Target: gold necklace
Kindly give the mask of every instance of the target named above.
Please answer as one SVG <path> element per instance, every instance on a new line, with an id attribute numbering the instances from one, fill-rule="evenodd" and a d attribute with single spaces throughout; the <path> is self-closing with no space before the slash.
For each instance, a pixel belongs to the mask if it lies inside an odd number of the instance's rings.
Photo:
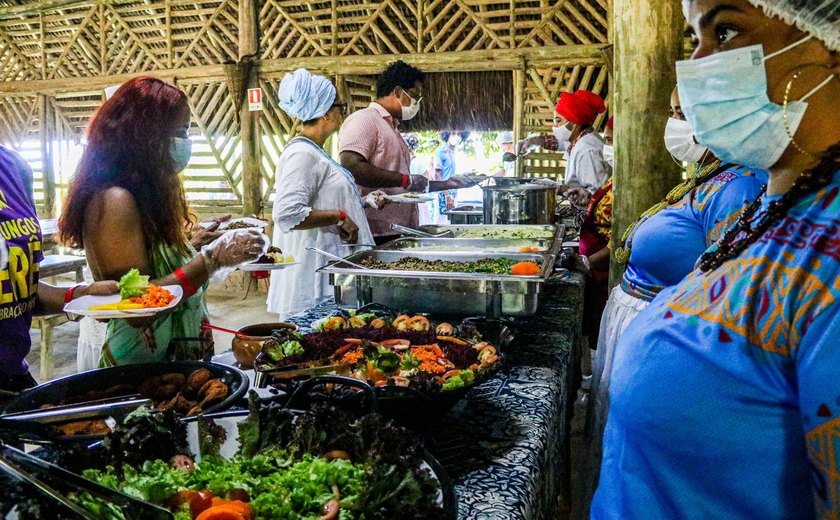
<path id="1" fill-rule="evenodd" d="M 614 253 L 614 258 L 618 261 L 620 265 L 626 265 L 630 257 L 632 246 L 632 238 L 638 226 L 643 222 L 668 207 L 678 202 L 696 187 L 706 182 L 718 169 L 721 165 L 720 160 L 715 160 L 713 163 L 699 171 L 694 175 L 676 186 L 666 195 L 664 199 L 647 210 L 632 224 L 628 227 L 621 239 L 621 244 Z"/>

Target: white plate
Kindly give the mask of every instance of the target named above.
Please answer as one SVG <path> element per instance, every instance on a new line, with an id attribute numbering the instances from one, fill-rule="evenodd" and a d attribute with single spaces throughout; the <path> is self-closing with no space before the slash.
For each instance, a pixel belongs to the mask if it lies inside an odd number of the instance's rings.
<path id="1" fill-rule="evenodd" d="M 223 231 L 227 230 L 231 224 L 242 222 L 248 224 L 248 229 L 257 229 L 261 230 L 268 226 L 268 222 L 258 219 L 250 217 L 242 217 L 223 222 L 219 225 L 218 230 Z M 208 228 L 214 224 L 214 222 L 202 222 L 198 224 L 205 228 Z M 243 230 L 247 228 L 239 228 Z"/>
<path id="2" fill-rule="evenodd" d="M 432 201 L 436 198 L 433 196 L 425 195 L 411 196 L 407 196 L 403 194 L 399 194 L 397 195 L 386 195 L 385 198 L 390 201 L 395 203 L 418 204 Z"/>
<path id="3" fill-rule="evenodd" d="M 251 263 L 242 265 L 237 268 L 243 271 L 249 272 L 260 271 L 268 271 L 284 269 L 288 267 L 300 264 L 301 262 L 298 261 L 294 262 L 270 263 Z"/>
<path id="4" fill-rule="evenodd" d="M 180 285 L 168 285 L 163 287 L 173 294 L 176 298 L 165 307 L 145 309 L 135 309 L 120 311 L 112 311 L 108 310 L 92 311 L 88 309 L 91 307 L 108 304 L 116 303 L 122 300 L 119 294 L 107 296 L 94 296 L 88 295 L 74 300 L 64 306 L 63 310 L 67 313 L 82 316 L 89 316 L 97 319 L 132 318 L 148 317 L 153 316 L 163 311 L 173 308 L 179 304 L 183 296 L 183 291 Z"/>

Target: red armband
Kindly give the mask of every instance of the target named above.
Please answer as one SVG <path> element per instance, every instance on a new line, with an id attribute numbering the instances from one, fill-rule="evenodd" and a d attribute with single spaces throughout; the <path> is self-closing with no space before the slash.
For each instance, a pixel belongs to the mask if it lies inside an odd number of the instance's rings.
<path id="1" fill-rule="evenodd" d="M 76 289 L 77 289 L 81 286 L 79 285 L 78 285 L 70 287 L 66 292 L 64 301 L 66 305 L 67 304 L 71 302 L 73 298 L 73 295 Z"/>
<path id="2" fill-rule="evenodd" d="M 409 186 L 410 182 L 410 176 L 408 175 L 403 175 L 402 181 L 401 188 L 405 189 Z"/>
<path id="3" fill-rule="evenodd" d="M 345 212 L 343 210 L 339 210 L 340 216 L 338 221 L 337 221 L 336 225 L 341 226 L 345 223 L 347 217 Z"/>
<path id="4" fill-rule="evenodd" d="M 188 298 L 194 295 L 197 291 L 182 268 L 180 267 L 173 272 L 175 276 L 178 280 L 180 285 L 183 289 L 185 293 L 185 297 Z"/>

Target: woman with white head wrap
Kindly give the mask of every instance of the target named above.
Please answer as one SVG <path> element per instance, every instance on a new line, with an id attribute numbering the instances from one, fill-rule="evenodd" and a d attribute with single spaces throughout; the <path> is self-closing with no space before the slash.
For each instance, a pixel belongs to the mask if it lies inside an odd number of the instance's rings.
<path id="1" fill-rule="evenodd" d="M 697 269 L 675 286 L 662 291 L 625 331 L 616 348 L 599 488 L 592 505 L 592 518 L 797 518 L 840 518 L 840 376 L 840 124 L 840 3 L 836 0 L 694 0 L 685 4 L 688 21 L 698 41 L 692 59 L 676 63 L 681 106 L 699 141 L 722 160 L 770 170 L 766 193 L 749 206 L 720 241 L 702 256 Z"/>
<path id="2" fill-rule="evenodd" d="M 348 105 L 339 101 L 335 87 L 326 77 L 311 74 L 303 68 L 283 77 L 279 89 L 279 105 L 288 115 L 301 121 L 301 130 L 285 147 L 278 162 L 276 177 L 276 195 L 273 209 L 274 243 L 286 255 L 292 255 L 299 265 L 273 272 L 267 303 L 269 312 L 279 313 L 281 320 L 306 309 L 331 295 L 328 277 L 315 272 L 329 260 L 306 249 L 314 247 L 345 257 L 348 251 L 342 244 L 373 244 L 373 238 L 363 212 L 364 206 L 381 207 L 384 201 L 379 192 L 371 193 L 363 200 L 351 174 L 328 155 L 323 148 L 325 140 L 340 127 Z"/>

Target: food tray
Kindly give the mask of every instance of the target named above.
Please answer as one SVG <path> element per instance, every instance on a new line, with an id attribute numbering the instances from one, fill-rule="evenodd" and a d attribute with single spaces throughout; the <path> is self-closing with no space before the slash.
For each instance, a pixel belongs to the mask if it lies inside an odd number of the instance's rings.
<path id="1" fill-rule="evenodd" d="M 428 225 L 420 226 L 416 229 L 432 234 L 439 234 L 450 230 L 456 238 L 535 238 L 550 239 L 558 235 L 558 227 L 551 225 L 502 225 L 494 224 L 492 225 Z M 499 236 L 485 237 L 463 237 L 463 235 L 471 233 L 479 233 L 482 232 L 492 233 Z M 562 237 L 562 230 L 560 234 Z"/>
<path id="2" fill-rule="evenodd" d="M 539 249 L 538 253 L 548 253 L 554 244 L 554 239 L 492 239 L 470 238 L 453 238 L 449 239 L 443 238 L 436 239 L 430 238 L 413 238 L 407 237 L 392 241 L 376 248 L 380 250 L 398 250 L 416 252 L 445 252 L 473 253 L 477 252 L 494 253 L 519 253 L 522 247 L 535 247 Z"/>
<path id="3" fill-rule="evenodd" d="M 9 413 L 36 410 L 46 404 L 57 404 L 65 399 L 83 395 L 91 390 L 104 390 L 112 386 L 125 384 L 135 386 L 151 377 L 173 372 L 177 372 L 188 375 L 197 369 L 204 368 L 210 371 L 213 378 L 217 378 L 229 386 L 229 394 L 224 400 L 206 408 L 203 413 L 212 413 L 226 410 L 244 397 L 249 385 L 249 379 L 241 370 L 225 365 L 195 361 L 178 361 L 174 362 L 146 363 L 133 364 L 93 370 L 71 375 L 42 384 L 27 390 L 5 404 L 4 413 Z"/>
<path id="4" fill-rule="evenodd" d="M 507 258 L 540 263 L 542 268 L 539 276 L 521 276 L 498 274 L 357 269 L 335 261 L 318 270 L 330 275 L 330 282 L 334 287 L 336 302 L 340 305 L 354 308 L 374 302 L 415 313 L 427 313 L 446 316 L 533 316 L 537 311 L 542 284 L 552 272 L 555 258 L 554 254 L 524 253 L 453 252 L 440 251 L 423 252 L 372 250 L 350 255 L 347 259 L 357 263 L 370 256 L 385 262 L 393 262 L 405 257 L 412 257 L 429 260 L 472 261 L 484 258 Z"/>

